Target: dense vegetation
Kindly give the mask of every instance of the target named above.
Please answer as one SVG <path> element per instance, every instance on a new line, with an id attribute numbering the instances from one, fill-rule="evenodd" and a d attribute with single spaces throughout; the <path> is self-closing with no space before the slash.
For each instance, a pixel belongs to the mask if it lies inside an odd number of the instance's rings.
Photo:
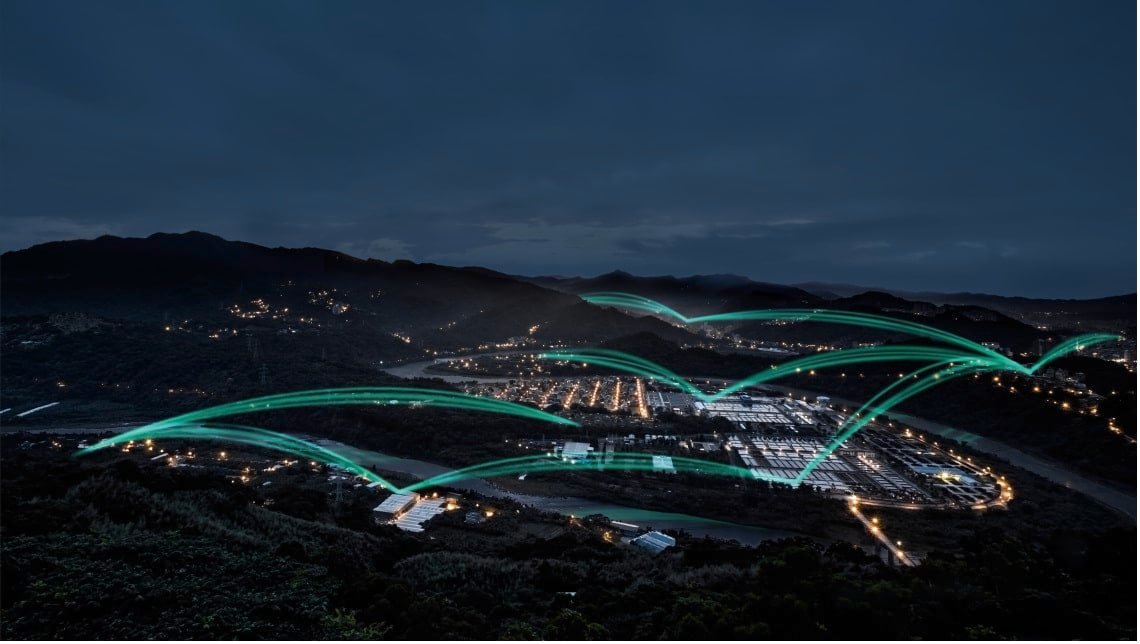
<path id="1" fill-rule="evenodd" d="M 475 526 L 463 523 L 461 512 L 442 515 L 420 536 L 369 524 L 369 499 L 350 498 L 335 509 L 322 475 L 302 470 L 268 488 L 279 502 L 269 505 L 263 488 L 234 485 L 212 471 L 162 468 L 116 456 L 74 462 L 60 450 L 18 449 L 7 439 L 3 449 L 0 629 L 4 638 L 402 638 L 435 639 L 500 638 L 886 639 L 925 638 L 1135 638 L 1135 530 L 1086 528 L 1058 534 L 1054 545 L 1023 541 L 1015 531 L 990 527 L 969 533 L 952 553 L 932 553 L 917 570 L 890 569 L 852 545 L 796 539 L 768 542 L 754 548 L 681 536 L 678 548 L 657 556 L 605 540 L 592 520 L 576 522 L 523 509 Z M 1083 539 L 1084 548 L 1073 552 L 1072 539 Z"/>

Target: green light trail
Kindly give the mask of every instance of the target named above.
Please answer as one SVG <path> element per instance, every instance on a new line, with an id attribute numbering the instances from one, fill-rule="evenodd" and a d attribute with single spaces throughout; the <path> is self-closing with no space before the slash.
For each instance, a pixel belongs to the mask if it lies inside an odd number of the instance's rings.
<path id="1" fill-rule="evenodd" d="M 882 346 L 841 350 L 796 359 L 743 379 L 713 394 L 705 394 L 686 379 L 662 366 L 639 357 L 610 349 L 584 349 L 547 352 L 538 356 L 543 359 L 574 361 L 606 367 L 665 382 L 705 403 L 713 402 L 743 389 L 807 370 L 884 361 L 928 361 L 932 363 L 906 375 L 879 392 L 847 418 L 828 445 L 816 454 L 798 476 L 791 480 L 769 479 L 794 485 L 802 483 L 824 460 L 864 426 L 902 402 L 936 385 L 967 374 L 988 371 L 1011 371 L 1031 375 L 1059 356 L 1094 344 L 1122 339 L 1114 334 L 1086 334 L 1061 342 L 1028 367 L 966 338 L 925 325 L 871 314 L 839 311 L 797 309 L 744 311 L 694 317 L 690 318 L 657 301 L 627 293 L 604 292 L 583 295 L 582 299 L 595 304 L 617 306 L 665 314 L 685 323 L 752 320 L 798 320 L 852 325 L 904 333 L 950 344 L 958 349 L 906 346 Z M 878 401 L 905 384 L 909 385 L 878 404 Z M 914 383 L 910 381 L 937 369 L 941 370 Z"/>
<path id="2" fill-rule="evenodd" d="M 742 311 L 689 318 L 657 301 L 625 293 L 595 293 L 582 296 L 587 302 L 666 314 L 684 323 L 754 320 L 797 320 L 852 325 L 903 333 L 945 343 L 951 347 L 891 346 L 862 347 L 800 357 L 738 381 L 719 391 L 708 395 L 675 372 L 646 359 L 619 351 L 597 348 L 544 352 L 538 358 L 593 364 L 661 381 L 708 403 L 750 387 L 805 371 L 876 362 L 912 361 L 929 363 L 885 387 L 845 420 L 827 444 L 817 451 L 804 469 L 794 478 L 777 477 L 734 465 L 678 456 L 671 457 L 675 471 L 758 479 L 798 486 L 831 454 L 868 423 L 904 401 L 943 382 L 972 373 L 1009 370 L 1029 376 L 1058 357 L 1094 344 L 1119 339 L 1113 334 L 1085 334 L 1060 343 L 1028 367 L 972 341 L 922 324 L 864 313 L 801 309 Z M 333 464 L 396 492 L 410 492 L 469 479 L 527 473 L 584 470 L 654 471 L 653 453 L 619 453 L 585 464 L 540 454 L 494 460 L 430 477 L 401 489 L 342 455 L 296 437 L 251 426 L 209 422 L 219 417 L 303 407 L 346 405 L 409 405 L 494 413 L 576 427 L 575 421 L 516 403 L 451 391 L 403 387 L 355 387 L 304 391 L 266 396 L 215 406 L 166 419 L 108 438 L 76 453 L 82 455 L 131 441 L 177 438 L 226 441 L 290 453 L 312 461 Z"/>
<path id="3" fill-rule="evenodd" d="M 1051 360 L 1072 350 L 1101 342 L 1123 339 L 1113 334 L 1086 334 L 1066 341 L 1056 346 L 1031 367 L 1027 367 L 987 347 L 952 333 L 917 323 L 873 314 L 821 309 L 788 309 L 754 310 L 688 317 L 657 301 L 633 294 L 617 292 L 599 292 L 581 295 L 582 300 L 595 304 L 627 308 L 665 314 L 687 324 L 707 322 L 759 320 L 785 320 L 808 321 L 859 326 L 903 333 L 939 341 L 966 349 L 1003 365 L 1003 369 L 1020 372 L 1029 375 Z"/>
<path id="4" fill-rule="evenodd" d="M 1075 350 L 1079 351 L 1091 345 L 1110 341 L 1123 340 L 1123 338 L 1114 334 L 1096 333 L 1091 333 L 1074 337 L 1059 343 L 1048 351 L 1036 362 L 1029 369 L 1029 373 L 1033 373 L 1055 359 Z"/>
<path id="5" fill-rule="evenodd" d="M 200 424 L 178 424 L 159 427 L 145 426 L 108 438 L 78 452 L 77 455 L 84 455 L 106 448 L 134 441 L 174 439 L 187 439 L 217 441 L 242 444 L 292 454 L 309 460 L 338 466 L 356 475 L 381 484 L 388 490 L 397 490 L 396 486 L 362 466 L 325 448 L 290 435 L 244 425 L 212 423 L 208 425 Z"/>
<path id="6" fill-rule="evenodd" d="M 869 423 L 901 402 L 938 384 L 967 374 L 986 370 L 982 365 L 972 363 L 947 367 L 928 377 L 912 383 L 905 389 L 892 396 L 882 404 L 874 405 L 876 400 L 882 397 L 901 384 L 910 382 L 914 377 L 945 365 L 939 364 L 929 365 L 908 374 L 879 392 L 844 421 L 831 441 L 806 465 L 804 469 L 794 480 L 796 486 L 807 478 L 824 460 L 847 440 Z M 870 414 L 865 411 L 874 406 Z"/>
<path id="7" fill-rule="evenodd" d="M 76 452 L 77 457 L 134 440 L 170 438 L 195 438 L 207 440 L 225 440 L 294 454 L 308 459 L 340 466 L 367 479 L 382 483 L 386 488 L 396 490 L 394 485 L 353 462 L 322 447 L 289 435 L 244 425 L 205 423 L 216 418 L 241 414 L 304 407 L 336 405 L 408 405 L 451 408 L 496 413 L 578 427 L 577 422 L 516 403 L 451 391 L 403 387 L 358 387 L 336 389 L 312 390 L 267 396 L 229 403 L 191 412 L 146 425 L 111 437 Z"/>
<path id="8" fill-rule="evenodd" d="M 669 315 L 686 324 L 709 322 L 720 322 L 778 320 L 813 321 L 834 324 L 852 325 L 902 333 L 930 339 L 961 347 L 1007 364 L 1012 369 L 1022 369 L 1020 364 L 984 346 L 951 333 L 917 323 L 872 314 L 821 309 L 787 309 L 753 310 L 699 316 L 690 318 L 656 301 L 632 294 L 616 292 L 601 292 L 582 295 L 582 299 L 590 303 L 644 310 Z"/>
<path id="9" fill-rule="evenodd" d="M 245 413 L 262 412 L 302 407 L 353 405 L 406 405 L 451 408 L 498 413 L 576 427 L 579 423 L 534 408 L 503 400 L 481 397 L 454 391 L 399 387 L 357 387 L 335 389 L 311 390 L 266 396 L 229 403 L 187 413 L 141 427 L 137 431 L 156 429 L 172 425 L 194 424 L 217 418 Z"/>
<path id="10" fill-rule="evenodd" d="M 579 470 L 592 470 L 652 471 L 661 469 L 654 466 L 655 454 L 631 452 L 614 453 L 611 460 L 592 460 L 587 463 L 578 463 L 571 460 L 557 459 L 546 454 L 539 454 L 501 459 L 463 468 L 426 479 L 406 487 L 407 492 L 431 487 L 448 485 L 467 479 L 528 473 Z M 671 456 L 673 467 L 676 471 L 724 476 L 753 477 L 749 469 L 729 464 L 687 457 Z M 790 484 L 792 480 L 779 477 L 765 477 L 769 480 Z"/>
<path id="11" fill-rule="evenodd" d="M 556 351 L 539 354 L 540 359 L 561 360 L 599 365 L 658 380 L 674 386 L 704 402 L 713 402 L 743 389 L 805 371 L 832 367 L 875 362 L 900 361 L 981 362 L 993 368 L 991 360 L 955 350 L 936 347 L 900 346 L 871 347 L 842 350 L 812 355 L 787 362 L 768 370 L 751 375 L 713 394 L 705 394 L 683 377 L 662 366 L 630 354 L 608 349 L 585 349 Z"/>

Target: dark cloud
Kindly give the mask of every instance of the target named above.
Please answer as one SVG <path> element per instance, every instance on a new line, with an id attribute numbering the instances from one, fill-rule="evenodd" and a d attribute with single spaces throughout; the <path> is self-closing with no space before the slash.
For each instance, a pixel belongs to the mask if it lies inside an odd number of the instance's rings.
<path id="1" fill-rule="evenodd" d="M 715 3 L 637 2 L 391 4 L 366 2 L 6 2 L 0 26 L 3 248 L 16 248 L 51 239 L 198 229 L 269 245 L 316 245 L 384 258 L 485 265 L 514 272 L 598 273 L 614 269 L 675 274 L 734 272 L 769 281 L 843 280 L 891 287 L 1089 297 L 1134 290 L 1136 281 L 1135 6 L 1034 1 Z"/>

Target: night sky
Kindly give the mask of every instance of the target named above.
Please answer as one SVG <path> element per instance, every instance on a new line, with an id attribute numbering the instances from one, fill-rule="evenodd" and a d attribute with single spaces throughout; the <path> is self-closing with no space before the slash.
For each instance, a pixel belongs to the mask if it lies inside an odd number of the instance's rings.
<path id="1" fill-rule="evenodd" d="M 3 128 L 0 251 L 52 240 L 195 230 L 272 246 L 321 246 L 364 257 L 475 265 L 522 274 L 592 275 L 619 269 L 639 274 L 734 273 L 772 282 L 830 281 L 912 290 L 971 291 L 1025 296 L 1096 297 L 1136 290 L 1136 10 L 1134 2 L 955 1 L 541 2 L 185 2 L 60 2 L 4 0 L 0 5 L 0 122 Z"/>

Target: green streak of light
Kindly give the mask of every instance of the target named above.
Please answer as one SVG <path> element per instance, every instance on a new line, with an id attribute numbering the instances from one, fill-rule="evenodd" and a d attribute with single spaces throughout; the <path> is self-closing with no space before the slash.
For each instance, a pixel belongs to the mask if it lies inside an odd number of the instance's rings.
<path id="1" fill-rule="evenodd" d="M 958 350 L 934 347 L 917 347 L 905 345 L 848 349 L 812 355 L 787 362 L 773 368 L 749 376 L 713 394 L 705 394 L 682 377 L 664 367 L 640 358 L 614 350 L 590 349 L 556 351 L 539 354 L 540 359 L 562 360 L 600 365 L 663 381 L 674 386 L 704 402 L 713 402 L 748 387 L 768 382 L 804 371 L 862 363 L 896 361 L 981 362 L 995 369 L 999 368 L 989 358 L 966 354 Z"/>
<path id="2" fill-rule="evenodd" d="M 346 458 L 320 446 L 290 435 L 245 425 L 212 424 L 176 424 L 159 427 L 145 426 L 106 439 L 79 452 L 79 455 L 133 441 L 176 439 L 187 439 L 217 441 L 242 444 L 292 454 L 313 461 L 339 466 L 356 475 L 381 484 L 389 490 L 397 490 L 396 486 L 367 469 Z"/>
<path id="3" fill-rule="evenodd" d="M 801 309 L 743 311 L 689 318 L 656 301 L 624 293 L 595 293 L 582 296 L 588 302 L 663 313 L 685 323 L 754 320 L 803 320 L 868 327 L 909 334 L 943 342 L 959 348 L 892 346 L 849 349 L 800 358 L 743 379 L 714 394 L 705 394 L 679 375 L 654 362 L 626 353 L 602 348 L 545 352 L 539 358 L 591 363 L 665 382 L 708 403 L 749 387 L 806 370 L 883 361 L 932 361 L 883 389 L 846 420 L 828 445 L 818 452 L 799 475 L 791 479 L 764 475 L 757 478 L 792 485 L 801 484 L 830 454 L 865 425 L 903 401 L 945 381 L 970 373 L 1008 370 L 1030 375 L 1061 355 L 1098 343 L 1120 338 L 1110 334 L 1086 334 L 1059 343 L 1029 368 L 958 335 L 912 322 L 864 313 Z M 530 472 L 549 472 L 579 469 L 653 471 L 652 453 L 615 453 L 610 460 L 584 465 L 540 455 L 495 460 L 437 475 L 398 490 L 389 482 L 344 457 L 296 437 L 246 425 L 203 423 L 224 416 L 302 407 L 337 405 L 413 405 L 489 412 L 577 427 L 574 421 L 516 403 L 450 391 L 402 387 L 353 387 L 278 394 L 224 404 L 183 414 L 116 435 L 77 452 L 79 456 L 133 440 L 180 438 L 228 441 L 291 453 L 312 460 L 336 465 L 394 491 L 408 492 L 467 479 Z M 752 478 L 753 472 L 746 468 L 687 457 L 671 457 L 676 471 Z"/>
<path id="4" fill-rule="evenodd" d="M 632 294 L 616 292 L 600 292 L 581 295 L 582 299 L 591 303 L 637 309 L 667 314 L 686 324 L 705 322 L 758 320 L 796 320 L 860 326 L 904 333 L 935 340 L 958 346 L 1006 365 L 1009 370 L 1026 371 L 1022 365 L 982 345 L 948 332 L 921 324 L 872 314 L 821 309 L 782 309 L 741 311 L 693 317 L 685 316 L 659 302 Z"/>

